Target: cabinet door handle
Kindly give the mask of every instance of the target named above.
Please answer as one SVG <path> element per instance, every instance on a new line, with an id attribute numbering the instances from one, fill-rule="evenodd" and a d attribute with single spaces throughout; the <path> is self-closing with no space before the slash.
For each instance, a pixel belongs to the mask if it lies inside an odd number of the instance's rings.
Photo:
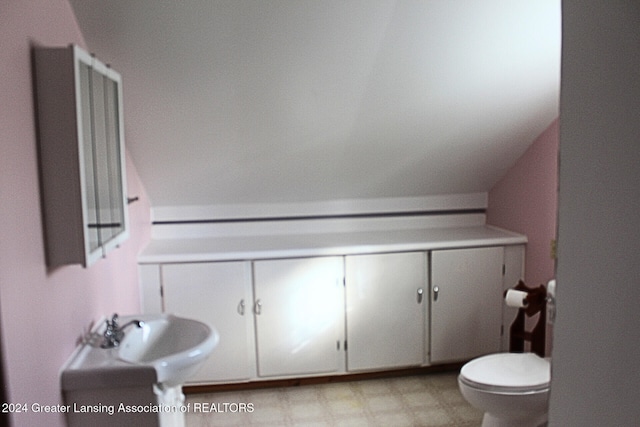
<path id="1" fill-rule="evenodd" d="M 420 304 L 422 303 L 423 297 L 423 289 L 421 288 L 420 287 L 417 291 L 417 303 Z"/>
<path id="2" fill-rule="evenodd" d="M 238 305 L 237 309 L 238 313 L 242 316 L 244 316 L 245 312 L 245 303 L 244 299 L 241 299 Z"/>
<path id="3" fill-rule="evenodd" d="M 256 315 L 260 315 L 261 314 L 262 304 L 260 299 L 258 299 L 255 303 L 254 312 Z"/>
<path id="4" fill-rule="evenodd" d="M 434 286 L 433 291 L 433 300 L 436 301 L 437 301 L 439 293 L 439 288 L 438 286 Z"/>

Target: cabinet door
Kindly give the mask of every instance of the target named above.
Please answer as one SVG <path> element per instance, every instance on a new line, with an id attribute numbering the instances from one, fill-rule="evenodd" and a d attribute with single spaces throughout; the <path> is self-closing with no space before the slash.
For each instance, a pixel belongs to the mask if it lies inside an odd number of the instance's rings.
<path id="1" fill-rule="evenodd" d="M 352 256 L 346 257 L 346 277 L 347 367 L 351 371 L 422 365 L 425 359 L 425 318 L 428 304 L 425 293 L 427 289 L 427 258 L 425 253 L 401 253 Z"/>
<path id="2" fill-rule="evenodd" d="M 263 377 L 312 374 L 337 372 L 341 367 L 343 358 L 342 343 L 344 335 L 344 310 L 343 261 L 342 257 L 321 257 L 317 258 L 258 261 L 254 262 L 254 279 L 255 317 L 258 363 L 258 375 Z"/>
<path id="3" fill-rule="evenodd" d="M 249 262 L 222 262 L 212 263 L 170 264 L 162 266 L 163 300 L 165 312 L 202 321 L 218 331 L 220 338 L 219 343 L 192 382 L 201 382 L 243 380 L 250 378 L 254 372 L 253 322 L 250 308 L 251 294 L 251 266 Z"/>
<path id="4" fill-rule="evenodd" d="M 431 363 L 468 360 L 481 355 L 500 351 L 502 310 L 502 274 L 504 251 L 503 247 L 480 248 L 434 251 L 431 255 L 432 281 L 431 286 L 432 294 L 431 313 Z"/>

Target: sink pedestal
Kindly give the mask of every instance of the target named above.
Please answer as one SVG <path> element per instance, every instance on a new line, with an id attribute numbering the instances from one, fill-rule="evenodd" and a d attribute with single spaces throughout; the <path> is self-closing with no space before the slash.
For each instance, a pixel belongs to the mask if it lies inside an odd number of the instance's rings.
<path id="1" fill-rule="evenodd" d="M 163 407 L 170 408 L 170 411 L 164 411 L 160 413 L 160 427 L 166 427 L 172 426 L 175 427 L 185 427 L 185 413 L 188 409 L 185 405 L 185 397 L 180 386 L 166 387 L 154 385 L 154 392 L 157 396 L 158 404 Z"/>

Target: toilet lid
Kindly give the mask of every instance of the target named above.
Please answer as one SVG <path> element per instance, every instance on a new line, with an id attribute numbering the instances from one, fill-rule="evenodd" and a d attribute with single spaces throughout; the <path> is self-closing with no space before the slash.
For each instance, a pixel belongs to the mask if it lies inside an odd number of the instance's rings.
<path id="1" fill-rule="evenodd" d="M 463 366 L 459 378 L 470 385 L 488 389 L 507 389 L 511 391 L 535 391 L 548 388 L 550 380 L 550 362 L 532 353 L 499 353 L 481 357 L 473 360 Z"/>

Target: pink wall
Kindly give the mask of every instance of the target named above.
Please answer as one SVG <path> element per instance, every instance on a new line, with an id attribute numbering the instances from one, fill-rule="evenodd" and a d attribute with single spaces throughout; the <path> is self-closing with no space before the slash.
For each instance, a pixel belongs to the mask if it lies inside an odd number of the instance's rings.
<path id="1" fill-rule="evenodd" d="M 555 276 L 555 263 L 550 256 L 551 241 L 556 239 L 558 170 L 559 126 L 557 118 L 535 141 L 503 178 L 490 190 L 487 217 L 487 223 L 527 235 L 525 283 L 531 285 L 545 284 Z"/>
<path id="2" fill-rule="evenodd" d="M 128 193 L 140 197 L 142 201 L 129 205 L 132 235 L 126 243 L 90 268 L 71 266 L 48 271 L 46 267 L 38 179 L 38 165 L 32 82 L 31 47 L 36 46 L 63 46 L 73 43 L 85 45 L 69 3 L 65 0 L 42 0 L 0 2 L 0 65 L 1 69 L 0 164 L 0 325 L 7 399 L 11 402 L 49 404 L 60 404 L 59 370 L 76 346 L 76 342 L 94 320 L 116 311 L 125 314 L 139 311 L 136 258 L 138 252 L 150 236 L 150 211 L 148 199 L 137 175 L 134 165 L 127 159 Z M 61 426 L 65 423 L 60 415 L 29 412 L 13 416 L 13 426 Z"/>

